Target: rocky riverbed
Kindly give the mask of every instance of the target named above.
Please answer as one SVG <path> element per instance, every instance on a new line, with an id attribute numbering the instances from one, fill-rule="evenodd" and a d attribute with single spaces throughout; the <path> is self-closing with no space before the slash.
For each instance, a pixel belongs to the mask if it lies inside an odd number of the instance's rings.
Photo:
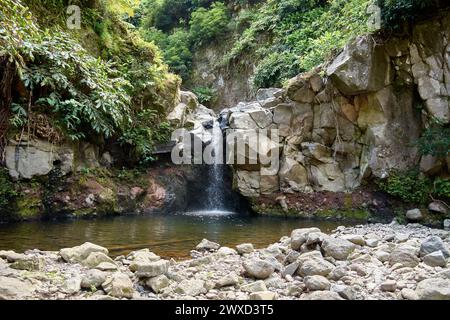
<path id="1" fill-rule="evenodd" d="M 0 299 L 204 299 L 269 300 L 273 299 L 294 300 L 332 299 L 337 300 L 392 299 L 450 299 L 450 276 L 449 259 L 450 232 L 426 227 L 416 224 L 401 225 L 393 223 L 387 225 L 377 224 L 348 227 L 339 227 L 330 234 L 324 234 L 317 228 L 296 229 L 276 243 L 261 249 L 256 249 L 249 243 L 230 248 L 204 239 L 191 253 L 192 259 L 183 261 L 165 260 L 146 249 L 132 252 L 125 256 L 111 258 L 106 248 L 90 243 L 54 252 L 31 250 L 21 254 L 11 251 L 0 251 Z"/>

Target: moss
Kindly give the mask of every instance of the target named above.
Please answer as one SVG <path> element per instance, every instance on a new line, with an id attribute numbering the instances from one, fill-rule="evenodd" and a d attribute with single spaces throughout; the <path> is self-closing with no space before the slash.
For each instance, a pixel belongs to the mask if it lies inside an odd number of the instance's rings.
<path id="1" fill-rule="evenodd" d="M 39 217 L 42 212 L 43 205 L 42 200 L 40 194 L 25 194 L 16 200 L 17 207 L 17 213 L 18 217 L 22 220 L 34 219 Z"/>
<path id="2" fill-rule="evenodd" d="M 349 208 L 351 209 L 336 209 L 324 210 L 320 210 L 314 213 L 314 216 L 320 218 L 332 219 L 343 220 L 366 221 L 370 218 L 370 212 L 365 209 L 354 208 L 356 209 Z"/>

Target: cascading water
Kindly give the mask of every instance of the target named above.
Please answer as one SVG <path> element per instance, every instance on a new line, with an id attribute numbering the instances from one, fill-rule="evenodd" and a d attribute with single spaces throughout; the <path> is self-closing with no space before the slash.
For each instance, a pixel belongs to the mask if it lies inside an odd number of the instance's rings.
<path id="1" fill-rule="evenodd" d="M 185 214 L 192 215 L 218 216 L 234 214 L 237 200 L 231 192 L 231 186 L 228 186 L 229 178 L 227 178 L 227 167 L 224 163 L 223 158 L 223 135 L 222 130 L 218 121 L 214 121 L 213 126 L 209 129 L 210 139 L 210 143 L 205 147 L 204 152 L 206 155 L 210 155 L 206 161 L 206 165 L 204 166 L 202 180 L 206 182 L 206 188 L 196 191 L 202 193 L 193 195 L 197 198 L 196 205 L 191 209 L 195 209 Z"/>
<path id="2" fill-rule="evenodd" d="M 220 127 L 218 122 L 214 122 L 213 129 L 212 127 L 211 141 L 210 145 L 212 150 L 212 157 L 213 163 L 208 166 L 209 185 L 206 190 L 208 202 L 208 209 L 212 211 L 224 211 L 224 175 L 223 154 L 222 131 Z"/>

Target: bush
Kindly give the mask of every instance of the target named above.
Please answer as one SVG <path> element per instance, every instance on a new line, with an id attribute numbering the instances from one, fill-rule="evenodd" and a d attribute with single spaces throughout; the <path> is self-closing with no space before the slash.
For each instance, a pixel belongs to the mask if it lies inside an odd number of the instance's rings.
<path id="1" fill-rule="evenodd" d="M 19 195 L 17 191 L 15 191 L 15 187 L 13 183 L 10 178 L 7 170 L 3 168 L 0 168 L 0 211 L 8 206 L 12 200 Z"/>
<path id="2" fill-rule="evenodd" d="M 422 155 L 429 155 L 439 157 L 448 157 L 450 148 L 450 128 L 436 122 L 426 129 L 423 134 L 419 139 L 417 143 L 419 151 Z"/>
<path id="3" fill-rule="evenodd" d="M 190 27 L 190 33 L 193 44 L 199 46 L 205 43 L 221 36 L 226 33 L 226 28 L 229 21 L 229 15 L 226 6 L 220 2 L 214 2 L 209 9 L 201 8 L 198 9 L 193 12 L 189 23 Z"/>
<path id="4" fill-rule="evenodd" d="M 213 101 L 215 94 L 215 93 L 214 89 L 207 87 L 197 87 L 192 89 L 193 93 L 197 96 L 198 100 L 201 104 L 207 105 Z"/>
<path id="5" fill-rule="evenodd" d="M 425 203 L 433 192 L 433 184 L 429 178 L 419 173 L 419 171 L 413 170 L 412 171 L 402 172 L 391 172 L 387 179 L 379 182 L 379 185 L 381 189 L 391 195 L 399 198 L 407 202 L 421 204 Z"/>

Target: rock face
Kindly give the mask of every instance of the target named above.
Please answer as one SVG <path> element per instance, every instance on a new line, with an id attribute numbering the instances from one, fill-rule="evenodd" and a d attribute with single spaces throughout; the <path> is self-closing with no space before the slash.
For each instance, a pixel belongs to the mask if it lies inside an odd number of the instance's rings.
<path id="1" fill-rule="evenodd" d="M 267 166 L 257 156 L 249 157 L 244 164 L 234 164 L 235 187 L 245 196 L 251 197 L 280 192 L 290 193 L 295 192 L 328 191 L 334 192 L 351 191 L 372 178 L 387 178 L 393 170 L 403 171 L 420 166 L 425 174 L 435 175 L 446 171 L 446 160 L 429 156 L 420 157 L 414 144 L 422 134 L 424 125 L 430 124 L 433 118 L 438 118 L 444 123 L 450 123 L 449 103 L 448 66 L 442 62 L 448 60 L 446 49 L 448 44 L 444 19 L 437 22 L 431 21 L 423 22 L 414 27 L 410 37 L 390 39 L 383 44 L 376 43 L 371 36 L 360 36 L 352 42 L 327 66 L 325 77 L 321 77 L 316 69 L 290 79 L 283 94 L 271 100 L 266 109 L 256 101 L 239 103 L 224 114 L 225 122 L 230 126 L 226 134 L 248 134 L 249 130 L 277 130 L 279 136 L 274 141 L 280 145 L 277 167 L 268 173 Z M 415 107 L 423 101 L 425 108 L 422 116 Z M 433 32 L 433 42 L 426 40 L 428 32 Z M 411 221 L 420 221 L 416 214 L 410 213 Z M 254 151 L 255 147 L 249 142 L 249 149 Z M 263 92 L 273 92 L 271 88 Z"/>

